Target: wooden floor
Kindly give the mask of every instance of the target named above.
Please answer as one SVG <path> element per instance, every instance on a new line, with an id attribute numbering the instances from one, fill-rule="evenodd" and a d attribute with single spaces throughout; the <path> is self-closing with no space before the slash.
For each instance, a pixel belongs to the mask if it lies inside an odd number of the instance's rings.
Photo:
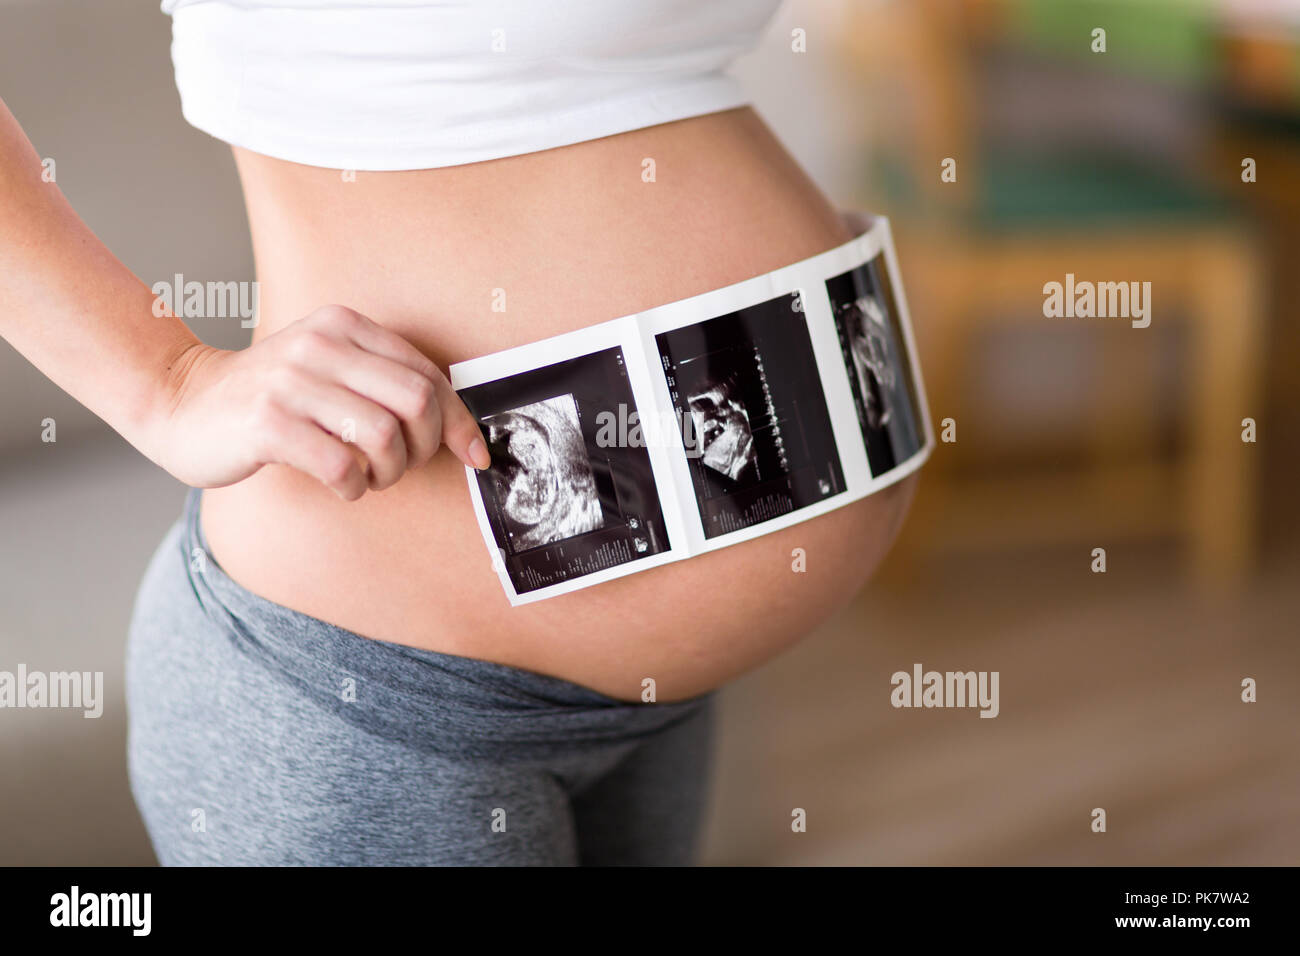
<path id="1" fill-rule="evenodd" d="M 1177 556 L 1154 550 L 1111 559 L 1108 573 L 1093 575 L 1083 554 L 937 562 L 875 581 L 850 608 L 794 651 L 723 691 L 719 762 L 707 840 L 707 862 L 715 864 L 1179 865 L 1300 864 L 1300 656 L 1295 641 L 1300 608 L 1300 560 L 1278 558 L 1256 576 L 1245 594 L 1215 603 L 1187 592 L 1177 571 Z M 982 720 L 974 710 L 892 708 L 890 676 L 917 663 L 929 670 L 1000 671 L 1000 716 Z M 1241 702 L 1241 681 L 1256 678 L 1258 703 Z M 1091 832 L 1092 810 L 1106 810 L 1106 833 Z M 795 807 L 806 810 L 807 832 L 791 832 Z"/>

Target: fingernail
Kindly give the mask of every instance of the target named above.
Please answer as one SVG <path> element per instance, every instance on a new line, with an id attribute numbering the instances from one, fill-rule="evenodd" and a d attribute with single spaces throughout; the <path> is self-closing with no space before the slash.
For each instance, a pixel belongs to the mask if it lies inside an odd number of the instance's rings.
<path id="1" fill-rule="evenodd" d="M 490 456 L 484 442 L 481 438 L 475 438 L 471 443 L 468 449 L 468 454 L 475 467 L 481 470 L 489 467 L 491 462 Z"/>

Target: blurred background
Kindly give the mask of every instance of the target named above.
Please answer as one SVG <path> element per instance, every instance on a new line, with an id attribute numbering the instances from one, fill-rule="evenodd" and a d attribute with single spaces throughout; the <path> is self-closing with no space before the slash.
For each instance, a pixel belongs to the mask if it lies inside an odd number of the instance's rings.
<path id="1" fill-rule="evenodd" d="M 1300 864 L 1300 652 L 1300 510 L 1294 505 L 1300 434 L 1300 68 L 1300 0 L 788 0 L 760 46 L 736 67 L 761 114 L 835 201 L 891 215 L 935 427 L 952 418 L 956 440 L 936 448 L 896 552 L 852 605 L 791 652 L 725 690 L 706 862 L 717 864 Z M 154 546 L 180 510 L 184 489 L 134 452 L 0 341 L 0 669 L 104 671 L 107 703 L 99 721 L 68 711 L 0 710 L 0 864 L 150 864 L 154 858 L 127 789 L 121 655 L 134 591 Z M 242 202 L 229 149 L 183 123 L 169 61 L 170 23 L 153 0 L 0 0 L 0 92 L 90 227 L 143 279 L 254 279 Z M 967 709 L 893 710 L 888 675 L 917 663 L 929 670 L 999 670 L 1002 713 L 990 721 Z M 1043 285 L 1070 273 L 1082 280 L 1152 282 L 1152 325 L 1136 330 L 1125 320 L 1043 318 Z M 236 348 L 248 340 L 237 319 L 194 319 L 195 330 L 211 344 Z M 1090 831 L 1095 807 L 1107 809 L 1107 833 Z M 1258 681 L 1258 702 L 1241 702 L 1244 678 Z M 807 833 L 791 832 L 794 807 L 807 811 Z M 57 421 L 57 442 L 41 442 L 44 418 Z M 1093 548 L 1106 549 L 1107 572 L 1093 573 Z M 1256 422 L 1257 442 L 1242 442 L 1243 418 Z M 806 31 L 806 53 L 791 51 L 795 29 Z M 955 159 L 956 182 L 940 179 L 946 159 Z"/>

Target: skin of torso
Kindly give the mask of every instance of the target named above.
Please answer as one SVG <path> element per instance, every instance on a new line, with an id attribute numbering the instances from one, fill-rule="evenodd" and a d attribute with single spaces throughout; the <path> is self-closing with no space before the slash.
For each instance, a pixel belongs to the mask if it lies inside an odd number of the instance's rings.
<path id="1" fill-rule="evenodd" d="M 497 161 L 427 170 L 356 174 L 294 164 L 235 149 L 251 227 L 262 303 L 255 342 L 324 304 L 345 304 L 409 339 L 441 367 L 715 289 L 815 255 L 851 238 L 832 207 L 750 109 L 737 109 Z M 285 466 L 268 466 L 241 483 L 203 493 L 202 524 L 215 558 L 234 580 L 263 597 L 371 638 L 506 664 L 574 681 L 621 700 L 641 700 L 644 678 L 653 678 L 659 700 L 692 698 L 769 659 L 853 597 L 886 552 L 906 510 L 915 478 L 781 532 L 515 609 L 506 599 L 472 511 L 464 466 L 443 450 L 429 465 L 409 472 L 393 487 L 346 503 L 314 480 Z M 806 553 L 806 572 L 793 571 L 794 548 Z M 654 182 L 642 180 L 646 158 L 655 160 Z M 505 290 L 505 312 L 492 310 L 496 290 Z"/>

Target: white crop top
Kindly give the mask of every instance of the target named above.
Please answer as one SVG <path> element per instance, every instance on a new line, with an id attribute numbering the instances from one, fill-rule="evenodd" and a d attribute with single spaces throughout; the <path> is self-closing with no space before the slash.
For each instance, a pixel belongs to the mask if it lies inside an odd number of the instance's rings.
<path id="1" fill-rule="evenodd" d="M 749 99 L 736 81 L 723 72 L 735 57 L 752 47 L 781 0 L 348 0 L 162 0 L 161 9 L 173 17 L 172 55 L 184 118 L 192 125 L 228 143 L 297 163 L 341 169 L 398 170 L 458 165 L 541 150 L 744 105 Z"/>

